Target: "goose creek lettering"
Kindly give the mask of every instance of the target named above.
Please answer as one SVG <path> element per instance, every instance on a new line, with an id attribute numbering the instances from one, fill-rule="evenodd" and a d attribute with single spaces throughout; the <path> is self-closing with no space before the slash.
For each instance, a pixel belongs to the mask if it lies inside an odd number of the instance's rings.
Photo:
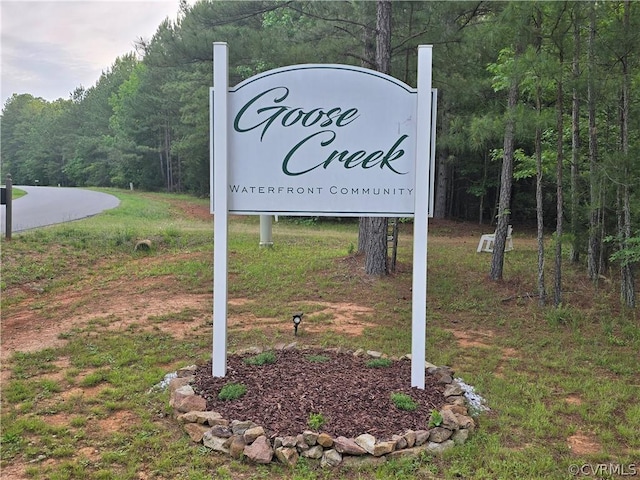
<path id="1" fill-rule="evenodd" d="M 302 108 L 289 106 L 284 103 L 290 93 L 289 87 L 279 86 L 264 91 L 247 101 L 238 112 L 234 120 L 233 127 L 236 132 L 241 133 L 260 130 L 260 142 L 273 129 L 296 126 L 315 130 L 292 146 L 282 160 L 282 172 L 289 177 L 303 175 L 319 168 L 327 169 L 331 165 L 341 165 L 346 169 L 360 168 L 367 169 L 377 167 L 388 170 L 398 175 L 408 174 L 396 164 L 404 157 L 405 152 L 401 147 L 408 135 L 401 135 L 393 145 L 371 151 L 363 149 L 352 151 L 335 149 L 319 162 L 312 153 L 319 147 L 324 148 L 329 147 L 336 139 L 339 131 L 356 121 L 361 116 L 357 108 L 330 107 L 316 107 L 306 110 Z"/>

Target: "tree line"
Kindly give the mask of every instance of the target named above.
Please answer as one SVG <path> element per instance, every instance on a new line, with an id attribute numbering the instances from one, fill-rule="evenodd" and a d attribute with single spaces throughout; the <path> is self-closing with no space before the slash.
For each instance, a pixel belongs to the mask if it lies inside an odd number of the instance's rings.
<path id="1" fill-rule="evenodd" d="M 437 155 L 435 216 L 461 218 L 497 226 L 497 245 L 491 268 L 490 278 L 501 279 L 506 230 L 509 223 L 537 225 L 539 244 L 538 290 L 541 303 L 546 301 L 543 232 L 555 230 L 553 303 L 562 304 L 562 256 L 585 264 L 586 273 L 595 283 L 615 267 L 621 280 L 621 299 L 626 306 L 635 306 L 634 267 L 640 259 L 640 234 L 638 230 L 638 189 L 640 170 L 638 42 L 640 34 L 640 4 L 631 0 L 575 2 L 556 1 L 508 2 L 388 2 L 389 31 L 381 27 L 379 2 L 356 1 L 334 2 L 294 1 L 215 2 L 201 0 L 191 6 L 182 0 L 177 21 L 163 21 L 152 38 L 138 40 L 135 51 L 116 59 L 91 88 L 77 87 L 68 97 L 51 102 L 26 94 L 11 96 L 2 109 L 2 173 L 11 173 L 16 184 L 129 187 L 209 195 L 209 88 L 212 83 L 212 42 L 228 42 L 231 86 L 267 69 L 302 63 L 346 63 L 385 71 L 411 85 L 416 85 L 417 45 L 434 44 L 433 86 L 438 88 Z"/>

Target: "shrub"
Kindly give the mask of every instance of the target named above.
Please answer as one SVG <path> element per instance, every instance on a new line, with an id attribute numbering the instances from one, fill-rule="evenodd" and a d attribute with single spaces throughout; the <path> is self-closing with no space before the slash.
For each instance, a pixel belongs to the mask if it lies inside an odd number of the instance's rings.
<path id="1" fill-rule="evenodd" d="M 228 401 L 238 399 L 246 393 L 247 389 L 243 384 L 235 383 L 229 383 L 222 387 L 218 395 L 218 399 L 224 401 Z"/>
<path id="2" fill-rule="evenodd" d="M 307 423 L 309 427 L 313 430 L 318 430 L 326 423 L 326 419 L 325 418 L 322 414 L 318 413 L 311 413 L 309 416 Z"/>
<path id="3" fill-rule="evenodd" d="M 392 361 L 390 359 L 384 358 L 375 358 L 377 359 L 372 359 L 367 362 L 366 366 L 370 368 L 384 368 L 389 367 L 392 365 Z"/>
<path id="4" fill-rule="evenodd" d="M 398 409 L 408 411 L 413 411 L 417 409 L 418 405 L 409 395 L 401 393 L 391 393 L 390 397 L 392 401 Z"/>
<path id="5" fill-rule="evenodd" d="M 254 365 L 261 366 L 267 364 L 271 364 L 276 362 L 276 355 L 271 351 L 267 351 L 269 352 L 264 352 L 254 356 L 244 359 L 244 363 L 250 365 Z"/>

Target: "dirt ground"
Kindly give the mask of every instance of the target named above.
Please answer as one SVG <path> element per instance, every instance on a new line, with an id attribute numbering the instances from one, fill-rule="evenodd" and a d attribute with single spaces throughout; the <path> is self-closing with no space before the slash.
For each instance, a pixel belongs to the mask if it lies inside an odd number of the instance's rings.
<path id="1" fill-rule="evenodd" d="M 133 323 L 146 328 L 160 329 L 179 339 L 198 333 L 206 334 L 211 328 L 209 321 L 212 309 L 211 293 L 187 293 L 166 295 L 166 278 L 149 278 L 136 282 L 134 289 L 130 281 L 122 280 L 101 283 L 98 291 L 92 283 L 76 285 L 63 293 L 38 293 L 37 286 L 20 302 L 11 306 L 9 315 L 2 315 L 0 335 L 0 382 L 5 383 L 11 378 L 10 358 L 16 351 L 31 352 L 63 345 L 65 341 L 61 334 L 93 321 L 107 320 L 109 330 L 124 330 Z M 332 319 L 322 325 L 323 331 L 329 329 L 344 335 L 360 335 L 365 327 L 372 326 L 366 319 L 373 309 L 356 301 L 352 303 L 342 302 L 322 302 L 323 310 L 315 313 Z M 474 250 L 481 233 L 488 233 L 489 228 L 449 221 L 435 221 L 436 235 L 447 237 L 447 241 L 466 243 Z M 470 331 L 453 326 L 449 330 L 461 347 L 490 347 L 495 333 L 489 330 Z M 272 329 L 291 329 L 290 325 L 267 318 L 243 315 L 229 318 L 229 328 L 243 330 L 259 325 Z M 598 453 L 602 449 L 588 432 L 579 432 L 566 440 L 576 454 Z M 130 413 L 118 412 L 100 423 L 99 428 L 105 431 L 117 430 L 119 426 L 131 423 Z M 2 480 L 25 480 L 25 465 L 15 461 L 2 469 Z M 154 317 L 172 312 L 180 312 L 187 309 L 197 312 L 194 320 L 154 321 Z M 60 395 L 79 395 L 90 397 L 99 394 L 99 388 L 74 388 Z M 184 204 L 185 213 L 201 218 L 210 218 L 207 207 L 197 208 Z M 69 421 L 63 413 L 51 416 L 50 421 L 63 424 Z M 230 305 L 242 305 L 251 299 L 230 297 Z M 503 349 L 504 359 L 517 356 L 518 352 L 512 349 Z M 150 262 L 162 262 L 163 258 L 143 257 L 135 261 Z M 99 453 L 85 450 L 84 455 L 91 458 Z M 566 402 L 580 402 L 579 398 L 571 397 Z"/>

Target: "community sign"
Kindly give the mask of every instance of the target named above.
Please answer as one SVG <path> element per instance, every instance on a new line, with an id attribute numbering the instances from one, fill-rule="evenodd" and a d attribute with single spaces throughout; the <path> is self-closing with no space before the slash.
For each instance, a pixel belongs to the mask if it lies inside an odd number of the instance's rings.
<path id="1" fill-rule="evenodd" d="M 226 244 L 227 214 L 310 216 L 358 216 L 414 217 L 414 237 L 420 235 L 418 254 L 423 257 L 425 287 L 420 294 L 426 297 L 426 224 L 433 197 L 433 132 L 435 109 L 435 93 L 431 88 L 431 47 L 419 47 L 418 88 L 413 88 L 391 76 L 367 69 L 346 65 L 307 64 L 274 69 L 254 76 L 232 88 L 228 86 L 227 44 L 217 42 L 214 46 L 214 86 L 211 90 L 211 211 L 214 215 L 214 376 L 224 376 L 226 369 Z M 421 334 L 422 354 L 417 354 L 418 361 L 422 359 L 422 385 L 424 385 L 424 330 Z"/>

